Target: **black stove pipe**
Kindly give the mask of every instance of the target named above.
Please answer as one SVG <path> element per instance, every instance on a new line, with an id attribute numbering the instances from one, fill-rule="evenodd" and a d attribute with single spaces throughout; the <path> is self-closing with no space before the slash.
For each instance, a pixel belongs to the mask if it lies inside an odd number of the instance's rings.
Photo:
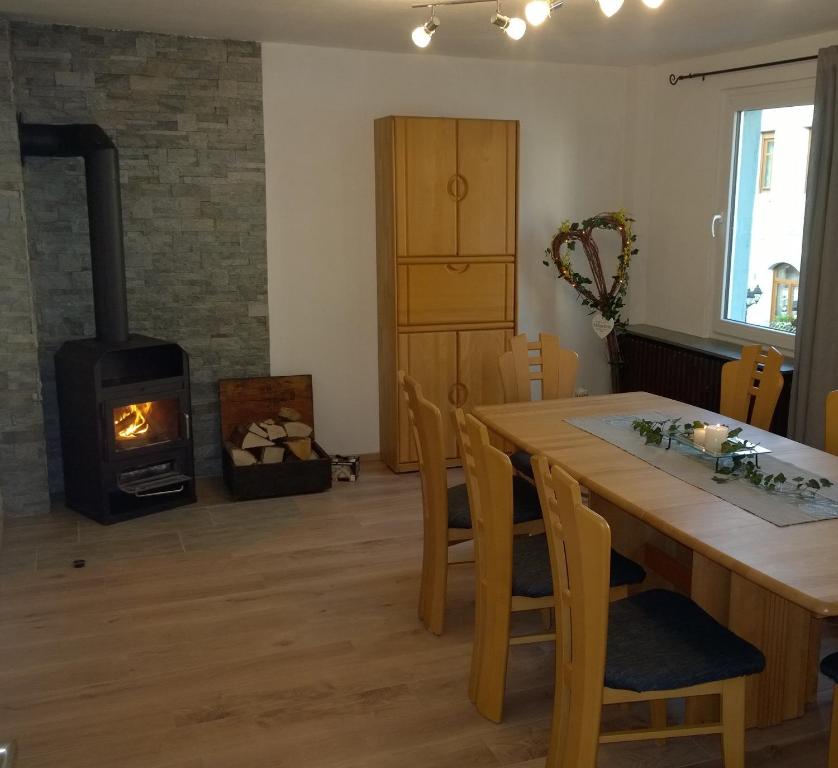
<path id="1" fill-rule="evenodd" d="M 125 343 L 128 339 L 127 297 L 124 264 L 124 251 L 118 150 L 102 128 L 93 124 L 51 125 L 19 122 L 21 156 L 62 157 L 83 157 L 85 168 L 96 331 L 98 340 L 111 343 Z"/>

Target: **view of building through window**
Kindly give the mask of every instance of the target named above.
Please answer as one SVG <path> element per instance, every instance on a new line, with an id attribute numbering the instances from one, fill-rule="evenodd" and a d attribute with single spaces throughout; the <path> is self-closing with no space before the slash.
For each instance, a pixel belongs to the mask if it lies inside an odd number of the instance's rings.
<path id="1" fill-rule="evenodd" d="M 738 113 L 734 159 L 734 181 L 731 200 L 731 228 L 728 249 L 725 319 L 790 333 L 795 333 L 798 308 L 798 293 L 808 159 L 813 111 L 812 105 L 745 111 Z"/>

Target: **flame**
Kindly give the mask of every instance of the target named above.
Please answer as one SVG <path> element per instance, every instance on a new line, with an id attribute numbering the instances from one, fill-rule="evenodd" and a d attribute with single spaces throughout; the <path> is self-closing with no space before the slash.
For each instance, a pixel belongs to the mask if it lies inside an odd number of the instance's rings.
<path id="1" fill-rule="evenodd" d="M 114 410 L 114 421 L 115 431 L 119 439 L 132 439 L 148 432 L 150 424 L 146 417 L 152 409 L 152 402 L 137 404 L 132 404 L 118 410 Z"/>

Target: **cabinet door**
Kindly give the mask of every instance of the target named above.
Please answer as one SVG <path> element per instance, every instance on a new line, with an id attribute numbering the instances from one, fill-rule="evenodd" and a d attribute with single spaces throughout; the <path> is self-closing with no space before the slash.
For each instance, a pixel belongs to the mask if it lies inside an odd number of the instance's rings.
<path id="1" fill-rule="evenodd" d="M 431 333 L 412 333 L 399 335 L 399 367 L 419 382 L 425 397 L 438 406 L 442 414 L 445 454 L 446 458 L 455 458 L 457 454 L 456 438 L 452 419 L 453 405 L 457 397 L 457 332 L 435 332 Z M 417 461 L 417 457 L 412 436 L 410 432 L 406 405 L 402 396 L 400 400 L 399 421 L 399 459 L 401 463 Z"/>
<path id="2" fill-rule="evenodd" d="M 457 120 L 447 119 L 397 118 L 396 123 L 396 150 L 397 240 L 399 257 L 443 256 L 455 254 L 457 249 L 457 202 L 456 198 L 457 148 Z"/>
<path id="3" fill-rule="evenodd" d="M 512 331 L 508 330 L 482 330 L 458 332 L 458 380 L 460 384 L 460 405 L 468 412 L 477 406 L 503 403 L 503 393 L 498 364 L 499 356 L 507 350 Z"/>
<path id="4" fill-rule="evenodd" d="M 507 121 L 459 120 L 458 125 L 458 172 L 460 179 L 455 191 L 460 198 L 458 213 L 458 255 L 465 256 L 513 255 L 516 251 L 517 123 Z"/>
<path id="5" fill-rule="evenodd" d="M 464 262 L 443 264 L 411 264 L 398 266 L 398 321 L 400 325 L 419 325 L 475 323 L 501 323 L 514 321 L 515 272 L 513 263 L 492 262 L 488 263 Z"/>

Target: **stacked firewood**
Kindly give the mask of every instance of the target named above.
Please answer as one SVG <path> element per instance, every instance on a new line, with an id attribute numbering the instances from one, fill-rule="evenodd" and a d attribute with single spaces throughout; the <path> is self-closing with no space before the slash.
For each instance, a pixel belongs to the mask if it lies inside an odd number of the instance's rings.
<path id="1" fill-rule="evenodd" d="M 299 412 L 289 407 L 282 407 L 276 418 L 268 418 L 262 421 L 238 424 L 225 446 L 235 466 L 247 466 L 255 464 L 276 464 L 285 462 L 314 460 L 319 458 L 312 446 L 312 427 L 304 423 Z"/>

